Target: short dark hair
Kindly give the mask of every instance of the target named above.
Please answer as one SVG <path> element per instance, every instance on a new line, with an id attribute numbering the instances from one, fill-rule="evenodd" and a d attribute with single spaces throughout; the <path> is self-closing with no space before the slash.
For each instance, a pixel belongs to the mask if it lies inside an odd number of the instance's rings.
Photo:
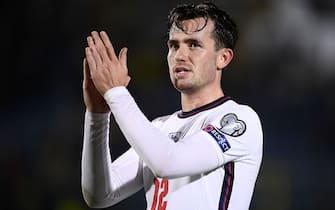
<path id="1" fill-rule="evenodd" d="M 216 49 L 229 48 L 234 49 L 238 38 L 238 33 L 236 24 L 226 12 L 220 9 L 214 4 L 210 2 L 206 1 L 198 4 L 187 4 L 179 5 L 170 11 L 168 17 L 168 33 L 170 32 L 171 28 L 174 24 L 180 29 L 184 31 L 182 27 L 182 21 L 191 19 L 200 18 L 205 18 L 205 25 L 195 31 L 200 31 L 207 25 L 208 19 L 211 19 L 214 23 L 213 37 L 215 42 Z"/>

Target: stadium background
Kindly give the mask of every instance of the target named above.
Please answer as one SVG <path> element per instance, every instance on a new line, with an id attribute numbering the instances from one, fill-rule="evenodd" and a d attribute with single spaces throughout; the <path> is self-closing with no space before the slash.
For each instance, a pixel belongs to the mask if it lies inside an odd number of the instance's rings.
<path id="1" fill-rule="evenodd" d="M 82 198 L 80 184 L 80 164 L 82 144 L 84 108 L 81 89 L 82 75 L 82 61 L 84 54 L 85 38 L 91 30 L 107 30 L 117 50 L 126 45 L 129 49 L 128 63 L 132 80 L 129 88 L 143 111 L 151 119 L 179 109 L 179 95 L 170 85 L 166 60 L 166 15 L 169 9 L 179 3 L 191 1 L 161 0 L 124 1 L 90 0 L 31 0 L 27 1 L 7 1 L 1 3 L 1 58 L 0 107 L 1 209 L 26 210 L 88 210 Z M 315 210 L 333 210 L 333 198 L 335 194 L 334 169 L 334 141 L 333 134 L 335 114 L 335 9 L 335 0 L 227 0 L 213 1 L 230 13 L 240 27 L 240 38 L 233 63 L 225 70 L 222 83 L 225 93 L 240 102 L 249 104 L 260 114 L 264 129 L 264 159 L 250 210 Z M 142 192 L 110 209 L 118 210 L 133 209 L 144 209 L 144 197 Z M 114 158 L 129 147 L 113 122 L 112 143 Z"/>

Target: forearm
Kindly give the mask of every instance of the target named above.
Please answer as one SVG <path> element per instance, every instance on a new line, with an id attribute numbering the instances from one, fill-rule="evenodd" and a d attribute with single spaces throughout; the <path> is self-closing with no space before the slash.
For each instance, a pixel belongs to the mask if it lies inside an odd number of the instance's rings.
<path id="1" fill-rule="evenodd" d="M 84 138 L 82 158 L 82 189 L 85 200 L 87 204 L 94 207 L 99 203 L 99 199 L 105 197 L 108 192 L 108 187 L 111 186 L 108 169 L 111 167 L 111 158 L 108 144 L 109 138 L 109 113 L 103 114 L 98 114 L 86 112 L 85 117 L 84 134 Z"/>
<path id="2" fill-rule="evenodd" d="M 210 141 L 195 141 L 200 138 L 208 138 L 207 134 L 200 131 L 197 136 L 189 137 L 188 141 L 180 142 L 176 143 L 170 139 L 162 132 L 151 124 L 140 110 L 127 90 L 122 87 L 110 89 L 105 95 L 105 98 L 111 109 L 117 123 L 130 144 L 144 161 L 151 169 L 156 176 L 169 178 L 178 177 L 195 174 L 211 170 L 217 167 L 222 161 L 220 161 L 215 148 Z"/>
<path id="3" fill-rule="evenodd" d="M 133 149 L 130 149 L 112 162 L 109 147 L 109 124 L 110 114 L 95 114 L 86 112 L 85 117 L 84 140 L 82 159 L 82 187 L 83 195 L 87 204 L 91 207 L 98 208 L 102 208 L 110 206 L 128 197 L 143 187 L 142 168 L 142 164 L 138 156 Z"/>

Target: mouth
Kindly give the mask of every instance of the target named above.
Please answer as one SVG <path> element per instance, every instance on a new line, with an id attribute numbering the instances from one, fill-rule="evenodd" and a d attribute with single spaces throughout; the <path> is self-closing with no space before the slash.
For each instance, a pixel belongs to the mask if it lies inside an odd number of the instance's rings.
<path id="1" fill-rule="evenodd" d="M 178 67 L 175 67 L 174 71 L 178 76 L 178 74 L 182 74 L 192 71 L 186 67 L 182 66 L 177 66 Z"/>
<path id="2" fill-rule="evenodd" d="M 174 68 L 174 74 L 176 79 L 183 79 L 187 77 L 191 71 L 191 70 L 183 66 L 178 66 Z"/>

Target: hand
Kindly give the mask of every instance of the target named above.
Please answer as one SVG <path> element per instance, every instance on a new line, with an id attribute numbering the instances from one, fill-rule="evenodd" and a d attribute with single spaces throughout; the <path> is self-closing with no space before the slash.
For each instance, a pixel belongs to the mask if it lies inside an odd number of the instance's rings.
<path id="1" fill-rule="evenodd" d="M 90 70 L 86 59 L 84 59 L 83 62 L 83 76 L 84 74 L 83 83 L 83 94 L 84 102 L 88 111 L 90 112 L 97 113 L 105 113 L 110 111 L 109 107 L 105 100 L 102 96 L 97 90 L 91 79 Z"/>
<path id="2" fill-rule="evenodd" d="M 103 31 L 99 33 L 94 30 L 87 39 L 88 46 L 85 50 L 87 62 L 90 70 L 90 74 L 94 84 L 98 92 L 103 96 L 106 91 L 114 87 L 121 86 L 126 86 L 129 84 L 130 78 L 128 74 L 127 61 L 127 48 L 122 48 L 117 58 L 112 44 L 106 32 Z"/>

